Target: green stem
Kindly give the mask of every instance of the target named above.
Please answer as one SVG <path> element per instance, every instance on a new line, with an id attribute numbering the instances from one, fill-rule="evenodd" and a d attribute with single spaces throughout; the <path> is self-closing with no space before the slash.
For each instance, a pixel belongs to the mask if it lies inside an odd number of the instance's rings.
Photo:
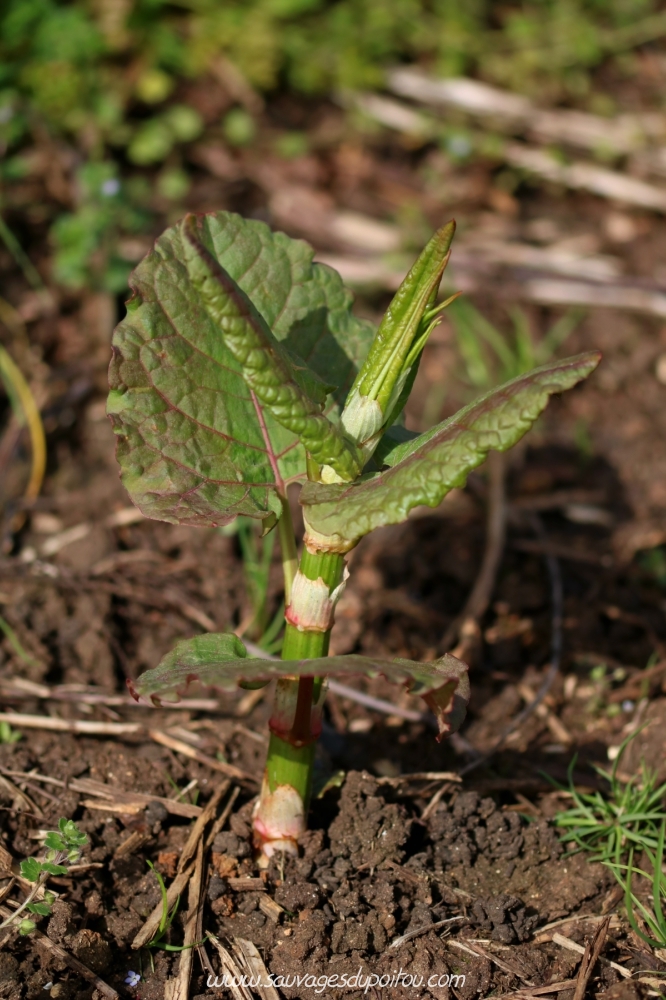
<path id="1" fill-rule="evenodd" d="M 280 498 L 282 506 L 282 515 L 278 522 L 278 532 L 280 541 L 285 591 L 285 607 L 289 604 L 291 597 L 291 590 L 298 566 L 298 556 L 289 499 L 285 496 Z"/>
<path id="2" fill-rule="evenodd" d="M 48 874 L 42 872 L 27 897 L 21 905 L 7 918 L 0 924 L 0 930 L 1 930 L 15 923 L 17 919 L 26 909 L 36 896 L 39 890 L 46 882 L 48 878 Z"/>
<path id="3" fill-rule="evenodd" d="M 306 810 L 311 792 L 312 766 L 316 736 L 311 731 L 310 719 L 313 700 L 318 701 L 322 693 L 322 680 L 304 676 L 300 680 L 284 678 L 279 681 L 281 702 L 295 704 L 295 711 L 292 727 L 286 739 L 272 731 L 269 745 L 266 776 L 271 793 L 279 784 L 286 784 L 296 789 L 302 799 Z M 330 631 L 300 630 L 287 622 L 282 653 L 282 660 L 298 660 L 325 657 L 328 652 Z M 342 578 L 344 559 L 341 555 L 330 553 L 311 553 L 306 549 L 301 557 L 300 572 L 310 580 L 323 579 L 330 591 L 336 587 Z"/>

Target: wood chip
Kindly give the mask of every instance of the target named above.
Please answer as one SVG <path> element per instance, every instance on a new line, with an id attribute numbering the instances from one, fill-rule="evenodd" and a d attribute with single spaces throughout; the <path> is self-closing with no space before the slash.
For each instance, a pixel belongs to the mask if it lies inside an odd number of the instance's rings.
<path id="1" fill-rule="evenodd" d="M 240 769 L 202 753 L 183 741 L 174 738 L 159 730 L 149 730 L 149 735 L 155 742 L 192 759 L 239 781 L 246 783 L 258 784 L 257 779 Z"/>
<path id="2" fill-rule="evenodd" d="M 284 908 L 268 895 L 264 893 L 259 900 L 259 908 L 272 922 L 277 923 L 281 915 L 285 912 Z"/>
<path id="3" fill-rule="evenodd" d="M 266 885 L 262 878 L 244 877 L 233 878 L 231 877 L 227 879 L 228 886 L 236 892 L 251 891 L 266 891 Z"/>
<path id="4" fill-rule="evenodd" d="M 7 851 L 5 847 L 0 844 L 0 878 L 11 877 L 15 874 L 13 870 L 14 859 L 11 854 Z"/>
<path id="5" fill-rule="evenodd" d="M 136 853 L 152 840 L 150 833 L 144 831 L 134 830 L 119 846 L 114 852 L 114 858 L 126 857 Z"/>

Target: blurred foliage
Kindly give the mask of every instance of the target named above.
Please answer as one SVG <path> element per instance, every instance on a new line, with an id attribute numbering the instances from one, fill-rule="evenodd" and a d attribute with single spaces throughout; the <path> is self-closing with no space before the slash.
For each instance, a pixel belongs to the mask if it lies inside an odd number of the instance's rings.
<path id="1" fill-rule="evenodd" d="M 617 54 L 619 71 L 630 72 L 631 49 L 666 34 L 666 14 L 657 0 L 510 0 L 500 5 L 489 0 L 307 0 L 47 0 L 3 0 L 0 16 L 0 149 L 6 154 L 1 176 L 5 186 L 20 178 L 23 166 L 17 150 L 40 134 L 71 143 L 89 166 L 79 174 L 79 201 L 76 211 L 58 219 L 54 229 L 57 281 L 72 285 L 101 284 L 115 290 L 123 284 L 129 264 L 112 254 L 103 266 L 98 263 L 117 232 L 134 233 L 147 225 L 146 200 L 137 188 L 111 185 L 119 173 L 168 163 L 156 191 L 166 200 L 177 201 L 188 191 L 178 158 L 178 149 L 200 137 L 205 122 L 183 93 L 189 83 L 205 74 L 235 74 L 261 92 L 287 88 L 305 95 L 381 86 L 386 65 L 418 60 L 440 75 L 472 74 L 550 103 L 561 100 L 600 105 L 608 96 L 593 92 L 593 70 L 610 55 Z M 247 107 L 230 107 L 218 127 L 231 146 L 252 143 L 258 128 Z"/>

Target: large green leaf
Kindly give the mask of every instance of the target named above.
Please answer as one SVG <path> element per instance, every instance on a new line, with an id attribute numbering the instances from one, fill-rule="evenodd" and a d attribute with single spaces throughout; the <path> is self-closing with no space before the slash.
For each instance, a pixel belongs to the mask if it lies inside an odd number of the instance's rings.
<path id="1" fill-rule="evenodd" d="M 387 471 L 368 475 L 349 485 L 304 484 L 300 498 L 309 535 L 316 544 L 339 551 L 348 551 L 365 535 L 379 526 L 402 522 L 413 508 L 420 505 L 435 507 L 452 488 L 463 486 L 470 471 L 482 463 L 490 450 L 506 451 L 523 436 L 546 406 L 550 395 L 570 388 L 593 371 L 600 359 L 599 352 L 591 352 L 538 368 L 489 392 L 442 423 L 416 438 L 398 445 L 383 455 L 383 462 L 390 467 Z"/>
<path id="2" fill-rule="evenodd" d="M 281 513 L 277 490 L 306 476 L 306 454 L 296 434 L 282 426 L 251 392 L 218 327 L 188 277 L 181 226 L 173 226 L 163 234 L 129 279 L 133 293 L 126 316 L 114 333 L 108 409 L 118 441 L 117 451 L 124 486 L 146 517 L 202 526 L 226 524 L 238 514 L 262 518 Z M 245 294 L 296 368 L 302 365 L 300 388 L 319 394 L 307 366 L 326 384 L 338 387 L 325 406 L 328 416 L 336 423 L 348 390 L 373 337 L 371 325 L 352 316 L 351 299 L 335 270 L 312 262 L 313 251 L 307 244 L 270 231 L 266 225 L 221 211 L 197 218 L 197 238 Z"/>
<path id="3" fill-rule="evenodd" d="M 178 643 L 172 651 L 165 656 L 157 667 L 143 673 L 136 682 L 128 682 L 132 696 L 148 698 L 158 705 L 160 701 L 177 701 L 190 682 L 197 681 L 203 685 L 228 690 L 234 690 L 240 682 L 254 684 L 286 676 L 339 676 L 362 675 L 374 677 L 380 674 L 388 680 L 407 687 L 410 692 L 422 696 L 437 718 L 440 738 L 458 729 L 464 718 L 470 690 L 466 664 L 449 654 L 433 662 L 420 663 L 404 659 L 350 655 L 332 656 L 306 660 L 276 661 L 247 657 L 243 643 L 232 633 L 207 633 Z"/>
<path id="4" fill-rule="evenodd" d="M 196 216 L 188 215 L 182 225 L 188 273 L 193 286 L 200 295 L 208 312 L 222 335 L 225 345 L 241 368 L 244 380 L 252 394 L 253 403 L 272 415 L 282 427 L 297 434 L 306 452 L 318 465 L 326 467 L 328 476 L 324 482 L 348 482 L 357 478 L 364 464 L 360 451 L 322 411 L 327 393 L 338 387 L 323 384 L 301 358 L 299 364 L 284 350 L 250 300 L 199 240 Z"/>

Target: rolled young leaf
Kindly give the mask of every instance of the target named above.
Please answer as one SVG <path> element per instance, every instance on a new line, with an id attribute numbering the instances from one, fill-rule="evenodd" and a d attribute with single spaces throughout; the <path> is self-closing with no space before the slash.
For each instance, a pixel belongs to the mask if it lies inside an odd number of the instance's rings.
<path id="1" fill-rule="evenodd" d="M 134 698 L 147 697 L 157 704 L 161 701 L 176 701 L 191 682 L 227 690 L 234 690 L 240 682 L 263 682 L 282 677 L 313 677 L 362 675 L 375 678 L 379 673 L 388 680 L 406 686 L 410 692 L 421 696 L 436 716 L 440 739 L 459 728 L 464 718 L 469 695 L 468 666 L 449 654 L 433 662 L 420 663 L 408 660 L 354 655 L 342 655 L 303 660 L 275 661 L 248 657 L 240 639 L 229 633 L 208 633 L 180 642 L 162 660 L 156 668 L 146 671 L 134 682 L 127 683 Z"/>
<path id="2" fill-rule="evenodd" d="M 439 286 L 450 255 L 450 247 L 455 231 L 455 222 L 451 221 L 434 234 L 404 279 L 385 313 L 366 358 L 354 382 L 342 414 L 343 428 L 362 446 L 365 459 L 370 457 L 384 429 L 395 421 L 402 410 L 411 389 L 422 351 L 432 330 L 438 321 L 437 316 L 446 305 L 435 308 Z"/>
<path id="3" fill-rule="evenodd" d="M 306 454 L 297 434 L 284 428 L 250 391 L 236 362 L 188 275 L 181 228 L 174 225 L 163 234 L 129 279 L 133 294 L 127 306 L 128 314 L 114 331 L 108 410 L 117 439 L 117 452 L 123 482 L 133 501 L 147 517 L 207 527 L 230 522 L 238 513 L 262 519 L 281 514 L 279 495 L 290 482 L 306 479 Z M 351 314 L 351 297 L 335 270 L 312 262 L 314 252 L 307 244 L 270 231 L 266 225 L 223 211 L 198 217 L 197 230 L 200 241 L 248 297 L 295 367 L 310 368 L 323 382 L 340 387 L 327 400 L 324 413 L 337 423 L 348 389 L 373 337 L 373 327 Z M 306 391 L 317 392 L 310 382 Z"/>
<path id="4" fill-rule="evenodd" d="M 490 391 L 451 417 L 415 439 L 397 445 L 383 456 L 389 470 L 364 476 L 347 486 L 306 483 L 300 494 L 306 526 L 306 542 L 315 549 L 347 552 L 364 536 L 377 527 L 404 521 L 412 508 L 421 505 L 436 507 L 451 489 L 463 486 L 470 471 L 481 464 L 490 450 L 505 451 L 514 445 L 528 430 L 546 406 L 550 395 L 572 387 L 596 368 L 600 359 L 599 352 L 591 352 L 543 366 Z"/>

